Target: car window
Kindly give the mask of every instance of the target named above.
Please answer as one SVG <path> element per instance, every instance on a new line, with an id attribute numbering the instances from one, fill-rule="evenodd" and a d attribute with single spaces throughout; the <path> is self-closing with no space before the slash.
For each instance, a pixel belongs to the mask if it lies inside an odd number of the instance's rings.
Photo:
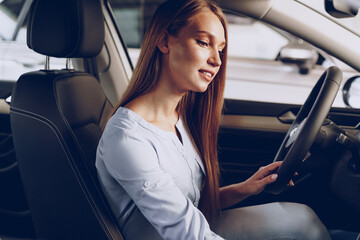
<path id="1" fill-rule="evenodd" d="M 349 70 L 347 66 L 331 56 L 299 38 L 268 24 L 245 16 L 225 13 L 228 21 L 228 56 L 227 75 L 225 91 L 225 98 L 243 100 L 277 103 L 298 104 L 303 104 L 310 91 L 326 68 L 332 65 L 339 65 Z M 129 49 L 130 58 L 135 66 L 140 51 L 141 41 L 151 17 L 157 7 L 162 1 L 158 0 L 146 1 L 109 0 L 121 33 Z M 340 91 L 333 106 L 345 107 Z M 303 55 L 308 56 L 304 65 Z"/>
<path id="2" fill-rule="evenodd" d="M 298 0 L 301 2 L 307 6 L 308 6 L 324 14 L 328 17 L 332 19 L 332 21 L 334 21 L 340 24 L 349 28 L 354 32 L 360 35 L 360 14 L 357 14 L 357 16 L 350 18 L 336 18 L 327 14 L 325 9 L 325 5 L 323 1 L 303 0 Z M 354 7 L 359 6 L 360 6 L 360 2 L 357 0 L 348 0 L 347 3 L 354 6 Z"/>
<path id="3" fill-rule="evenodd" d="M 140 20 L 139 22 L 140 16 L 140 8 L 114 8 L 113 11 L 116 21 L 119 25 L 120 29 L 120 31 L 125 34 L 122 34 L 125 42 L 126 42 L 127 46 L 133 48 L 138 48 L 140 47 L 142 35 L 140 29 L 141 31 Z"/>
<path id="4" fill-rule="evenodd" d="M 272 60 L 276 60 L 281 48 L 289 43 L 289 39 L 282 35 L 273 28 L 260 22 L 244 16 L 240 16 L 231 14 L 226 14 L 228 22 L 229 42 L 229 46 L 228 53 L 229 57 L 235 57 L 255 59 Z"/>
<path id="5" fill-rule="evenodd" d="M 326 68 L 335 64 L 336 59 L 299 38 L 289 33 L 263 22 L 247 17 L 241 15 L 227 14 L 229 38 L 228 42 L 229 50 L 228 54 L 227 77 L 225 91 L 225 98 L 231 99 L 255 101 L 275 103 L 298 104 L 303 104 L 311 90 Z M 333 106 L 341 107 L 345 107 L 340 90 L 338 96 Z M 310 65 L 303 64 L 302 54 L 309 54 L 313 56 L 308 59 Z"/>
<path id="6" fill-rule="evenodd" d="M 112 10 L 121 34 L 126 43 L 127 47 L 132 48 L 140 48 L 143 36 L 144 36 L 147 26 L 152 16 L 156 9 L 164 0 L 109 0 Z"/>
<path id="7" fill-rule="evenodd" d="M 0 33 L 0 39 L 3 40 L 11 40 L 15 31 L 18 17 L 22 6 L 23 6 L 25 0 L 21 1 L 13 1 L 5 0 L 0 3 L 0 20 L 1 24 Z"/>

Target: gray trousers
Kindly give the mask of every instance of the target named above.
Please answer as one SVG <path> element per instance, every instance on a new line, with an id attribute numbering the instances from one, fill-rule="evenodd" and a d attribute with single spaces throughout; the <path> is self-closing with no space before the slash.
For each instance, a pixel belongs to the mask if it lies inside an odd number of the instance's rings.
<path id="1" fill-rule="evenodd" d="M 290 240 L 324 240 L 331 239 L 326 228 L 311 209 L 305 205 L 301 204 L 285 202 L 276 202 L 267 204 L 233 209 L 223 212 L 216 220 L 212 230 L 227 240 L 244 240 L 255 239 L 282 240 L 286 239 Z"/>
<path id="2" fill-rule="evenodd" d="M 284 202 L 282 203 L 277 202 L 266 204 L 240 208 L 223 211 L 215 220 L 211 228 L 213 231 L 227 240 L 317 240 L 326 240 L 331 239 L 326 228 L 311 209 L 305 205 L 301 204 Z M 122 231 L 126 240 L 160 240 L 161 238 L 157 232 L 143 216 L 137 208 Z"/>

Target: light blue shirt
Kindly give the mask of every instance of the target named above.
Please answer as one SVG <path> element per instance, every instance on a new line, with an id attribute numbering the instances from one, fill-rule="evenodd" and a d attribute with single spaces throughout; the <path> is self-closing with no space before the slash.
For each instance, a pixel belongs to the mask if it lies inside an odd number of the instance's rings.
<path id="1" fill-rule="evenodd" d="M 164 131 L 148 122 L 131 110 L 124 108 L 119 108 L 109 121 L 100 140 L 97 151 L 96 164 L 100 182 L 110 205 L 121 228 L 126 224 L 126 220 L 132 216 L 131 204 L 135 203 L 139 210 L 157 231 L 163 239 L 185 240 L 216 239 L 222 239 L 210 230 L 208 223 L 197 207 L 199 202 L 204 173 L 204 166 L 194 147 L 189 135 L 180 118 L 176 126 L 181 136 L 182 143 L 174 133 Z M 139 229 L 140 235 L 143 229 Z"/>

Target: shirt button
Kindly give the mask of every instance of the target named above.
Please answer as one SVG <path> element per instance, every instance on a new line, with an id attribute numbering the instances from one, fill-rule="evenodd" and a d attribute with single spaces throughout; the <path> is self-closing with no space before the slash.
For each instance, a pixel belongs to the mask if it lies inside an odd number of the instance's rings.
<path id="1" fill-rule="evenodd" d="M 145 189 L 146 188 L 150 187 L 151 183 L 149 182 L 145 182 L 144 185 Z"/>

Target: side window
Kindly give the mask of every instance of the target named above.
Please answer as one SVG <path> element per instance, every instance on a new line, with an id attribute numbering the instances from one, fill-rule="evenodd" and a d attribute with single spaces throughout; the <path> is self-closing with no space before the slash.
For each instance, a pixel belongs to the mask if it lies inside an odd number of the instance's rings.
<path id="1" fill-rule="evenodd" d="M 0 36 L 2 40 L 9 41 L 16 41 L 24 43 L 26 42 L 26 13 L 30 5 L 31 1 L 23 0 L 5 0 L 0 3 L 0 20 L 2 23 L 0 30 Z"/>
<path id="2" fill-rule="evenodd" d="M 228 47 L 229 47 L 228 52 L 229 57 L 243 58 L 267 60 L 275 60 L 278 56 L 280 49 L 289 43 L 289 39 L 282 35 L 273 28 L 260 22 L 247 17 L 238 16 L 236 15 L 227 14 L 226 16 L 228 21 L 228 36 L 229 40 Z"/>
<path id="3" fill-rule="evenodd" d="M 18 16 L 19 16 L 21 8 L 23 5 L 25 0 L 21 1 L 13 1 L 5 0 L 0 3 L 0 20 L 1 24 L 0 33 L 0 39 L 3 41 L 9 41 L 12 39 L 16 28 Z"/>
<path id="4" fill-rule="evenodd" d="M 309 93 L 325 69 L 333 64 L 342 67 L 337 60 L 326 53 L 314 47 L 310 44 L 289 33 L 257 20 L 242 16 L 236 15 L 227 15 L 228 23 L 228 48 L 229 46 L 228 56 L 227 75 L 225 93 L 225 98 L 232 99 L 275 103 L 298 104 L 303 104 Z M 333 106 L 340 107 L 345 107 L 340 90 Z"/>
<path id="5" fill-rule="evenodd" d="M 129 8 L 124 8 L 118 7 L 113 9 L 114 16 L 121 32 L 125 34 L 122 34 L 124 40 L 129 48 L 139 48 L 141 44 L 141 40 L 142 36 L 141 31 L 142 28 L 141 23 L 141 17 L 140 19 L 141 10 L 139 7 Z"/>
<path id="6" fill-rule="evenodd" d="M 115 19 L 123 39 L 127 45 L 129 54 L 134 66 L 136 64 L 140 50 L 141 44 L 147 27 L 152 16 L 157 8 L 164 0 L 109 0 Z"/>

